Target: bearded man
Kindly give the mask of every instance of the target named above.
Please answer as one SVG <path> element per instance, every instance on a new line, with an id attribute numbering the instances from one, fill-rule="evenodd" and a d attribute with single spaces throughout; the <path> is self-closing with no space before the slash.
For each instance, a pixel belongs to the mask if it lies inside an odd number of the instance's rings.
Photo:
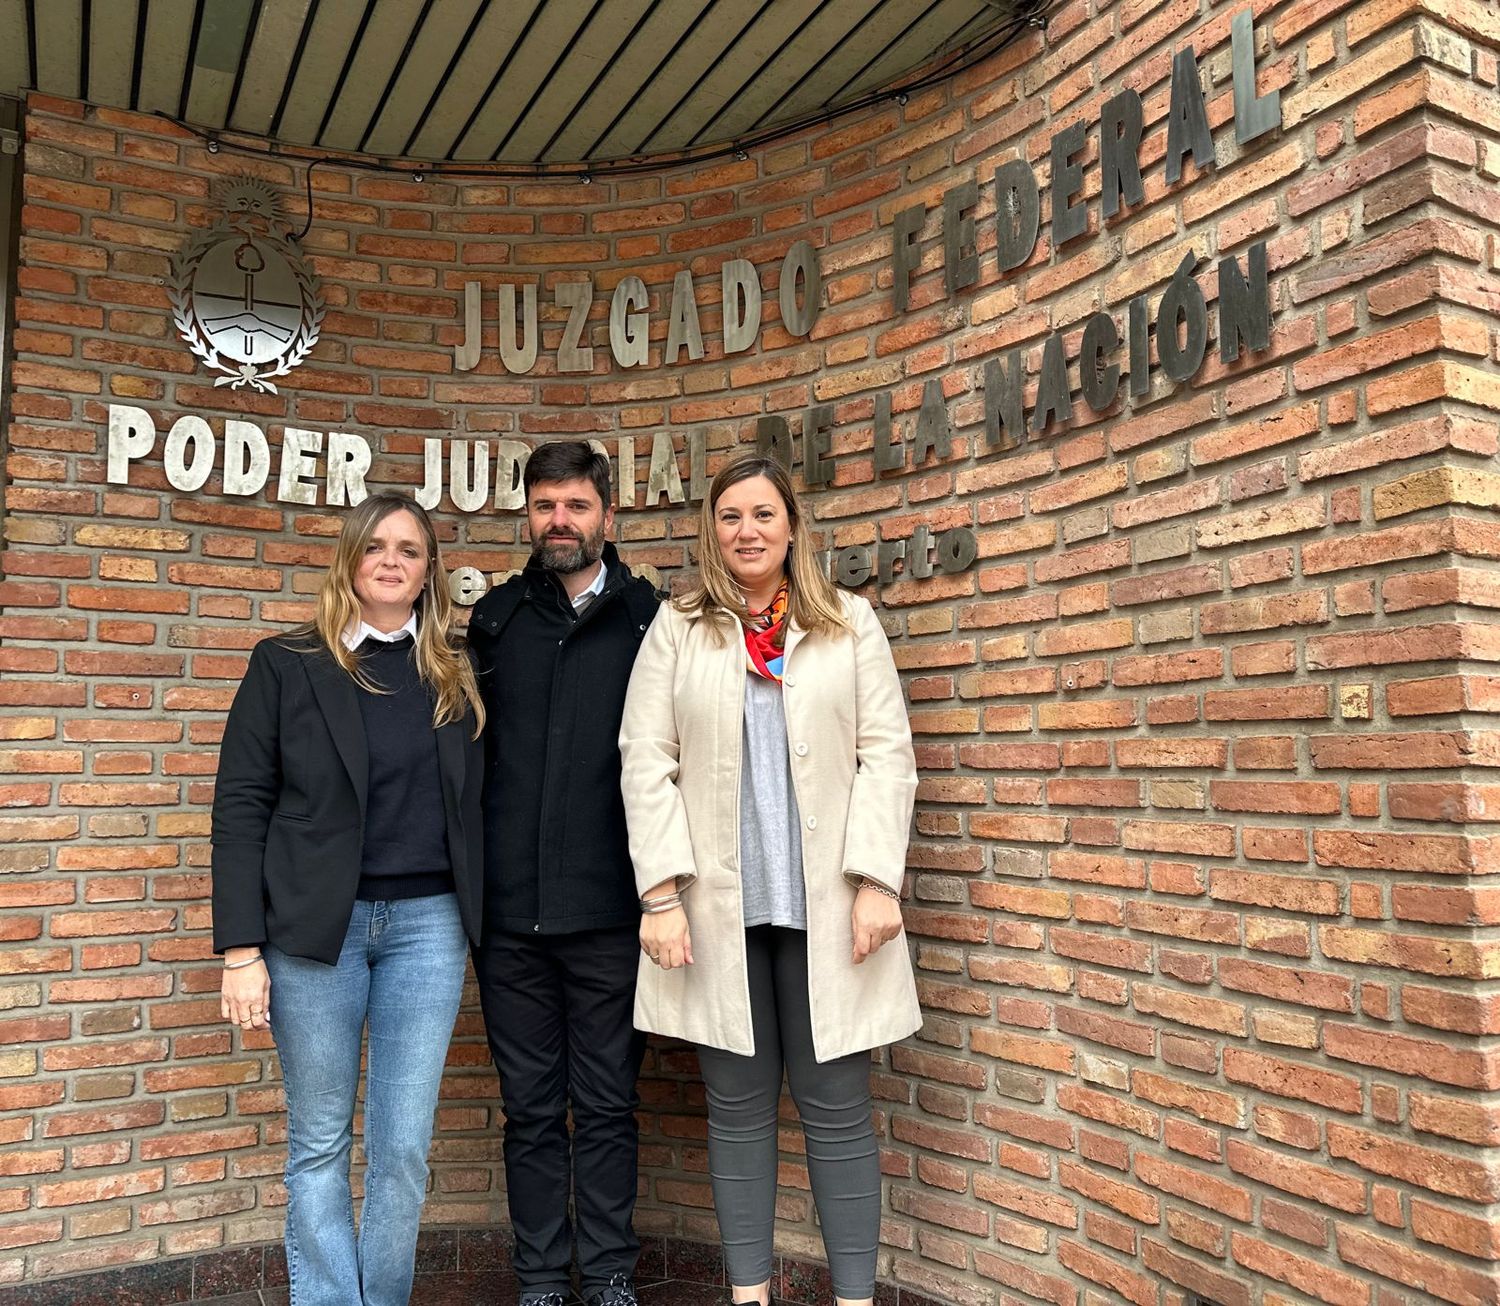
<path id="1" fill-rule="evenodd" d="M 637 1179 L 636 1087 L 645 1041 L 632 1026 L 640 910 L 627 843 L 617 743 L 626 689 L 637 650 L 658 606 L 652 585 L 633 576 L 606 539 L 613 522 L 608 459 L 580 440 L 539 445 L 526 464 L 524 479 L 532 555 L 523 572 L 485 595 L 473 612 L 468 633 L 486 709 L 485 894 L 481 943 L 473 952 L 488 1040 L 499 1075 L 504 1113 L 504 1158 L 521 1306 L 564 1306 L 575 1237 L 581 1293 L 590 1306 L 636 1306 L 632 1278 L 640 1246 L 631 1226 Z"/>

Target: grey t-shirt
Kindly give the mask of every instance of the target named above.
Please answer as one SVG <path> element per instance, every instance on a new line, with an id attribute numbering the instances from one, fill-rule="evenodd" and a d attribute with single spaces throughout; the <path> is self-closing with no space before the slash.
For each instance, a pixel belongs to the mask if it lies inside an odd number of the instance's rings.
<path id="1" fill-rule="evenodd" d="M 791 775 L 782 686 L 748 670 L 746 676 L 740 793 L 740 861 L 745 927 L 767 924 L 805 930 L 807 926 L 799 813 Z"/>

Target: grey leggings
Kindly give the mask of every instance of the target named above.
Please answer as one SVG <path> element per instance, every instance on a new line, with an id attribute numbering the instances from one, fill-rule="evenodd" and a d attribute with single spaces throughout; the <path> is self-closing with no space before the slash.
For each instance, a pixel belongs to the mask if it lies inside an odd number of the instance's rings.
<path id="1" fill-rule="evenodd" d="M 770 1278 L 778 1159 L 777 1110 L 784 1069 L 804 1127 L 809 1174 L 836 1296 L 859 1300 L 873 1295 L 880 1214 L 879 1156 L 871 1119 L 869 1052 L 860 1052 L 820 1064 L 815 1061 L 810 1022 L 805 931 L 759 925 L 745 931 L 755 1054 L 743 1056 L 703 1046 L 697 1048 L 708 1100 L 710 1174 L 729 1282 L 745 1287 Z"/>

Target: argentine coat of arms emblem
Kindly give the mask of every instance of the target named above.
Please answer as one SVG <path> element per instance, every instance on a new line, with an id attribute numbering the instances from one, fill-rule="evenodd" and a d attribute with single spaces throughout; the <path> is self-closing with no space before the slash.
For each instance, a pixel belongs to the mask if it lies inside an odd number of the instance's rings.
<path id="1" fill-rule="evenodd" d="M 303 361 L 316 343 L 326 308 L 316 282 L 279 213 L 275 194 L 260 181 L 240 178 L 226 188 L 220 217 L 210 229 L 196 233 L 174 263 L 169 292 L 176 327 L 188 346 L 211 368 L 227 373 L 213 384 L 277 393 L 272 377 L 284 376 Z"/>

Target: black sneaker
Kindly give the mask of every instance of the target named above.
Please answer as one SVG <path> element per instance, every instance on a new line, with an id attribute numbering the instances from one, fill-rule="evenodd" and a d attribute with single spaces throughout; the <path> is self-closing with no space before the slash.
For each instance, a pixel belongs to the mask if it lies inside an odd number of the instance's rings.
<path id="1" fill-rule="evenodd" d="M 587 1306 L 638 1306 L 632 1279 L 628 1274 L 620 1273 L 611 1277 L 607 1286 L 588 1295 L 586 1299 Z"/>
<path id="2" fill-rule="evenodd" d="M 520 1296 L 518 1306 L 566 1306 L 566 1298 L 564 1292 L 557 1290 L 551 1291 L 523 1291 Z"/>

